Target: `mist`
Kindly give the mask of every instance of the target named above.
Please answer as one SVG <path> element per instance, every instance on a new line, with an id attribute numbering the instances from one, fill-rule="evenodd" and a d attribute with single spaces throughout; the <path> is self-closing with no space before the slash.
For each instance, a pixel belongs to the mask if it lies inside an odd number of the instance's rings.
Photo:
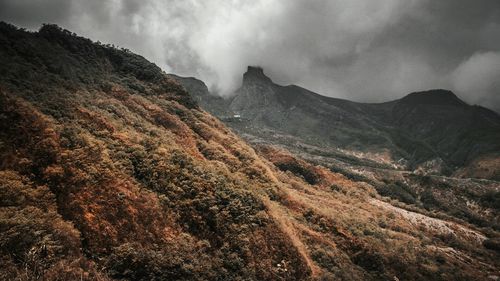
<path id="1" fill-rule="evenodd" d="M 205 81 L 213 92 L 227 97 L 240 86 L 242 75 L 248 65 L 260 65 L 275 82 L 282 84 L 296 84 L 324 95 L 366 102 L 380 102 L 401 97 L 410 92 L 435 88 L 446 88 L 454 91 L 467 102 L 500 110 L 499 80 L 500 76 L 500 1 L 490 0 L 471 1 L 463 0 L 410 0 L 406 1 L 392 0 L 331 0 L 309 1 L 287 0 L 263 1 L 222 0 L 188 1 L 175 0 L 165 1 L 155 0 L 147 1 L 117 0 L 102 1 L 52 0 L 0 0 L 0 19 L 35 31 L 44 23 L 54 23 L 91 39 L 128 48 L 154 62 L 167 72 L 196 77 Z"/>

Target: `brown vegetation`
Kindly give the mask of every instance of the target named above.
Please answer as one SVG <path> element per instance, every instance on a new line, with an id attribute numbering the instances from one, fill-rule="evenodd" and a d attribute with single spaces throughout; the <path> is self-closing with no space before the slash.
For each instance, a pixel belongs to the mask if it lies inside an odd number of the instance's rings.
<path id="1" fill-rule="evenodd" d="M 491 239 L 487 249 L 481 244 L 474 244 L 458 231 L 449 237 L 404 219 L 401 214 L 373 203 L 377 196 L 371 185 L 352 181 L 343 176 L 296 158 L 284 151 L 262 146 L 257 153 L 216 119 L 199 108 L 179 85 L 165 77 L 159 69 L 142 58 L 127 51 L 96 44 L 53 26 L 44 26 L 39 33 L 29 33 L 2 23 L 0 27 L 0 212 L 0 238 L 1 280 L 302 280 L 311 279 L 340 280 L 394 279 L 431 280 L 473 279 L 497 273 L 498 255 Z"/>

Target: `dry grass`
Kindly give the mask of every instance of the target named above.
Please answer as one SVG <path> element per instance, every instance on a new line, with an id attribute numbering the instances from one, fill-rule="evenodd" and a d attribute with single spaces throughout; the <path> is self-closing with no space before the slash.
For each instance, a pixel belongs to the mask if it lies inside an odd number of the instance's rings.
<path id="1" fill-rule="evenodd" d="M 156 280 L 390 280 L 396 276 L 402 280 L 443 280 L 485 278 L 498 268 L 498 255 L 466 237 L 468 226 L 448 226 L 457 236 L 444 236 L 430 228 L 424 228 L 405 217 L 406 212 L 373 204 L 375 191 L 370 185 L 351 181 L 345 177 L 297 158 L 285 151 L 270 147 L 258 147 L 257 152 L 212 116 L 197 107 L 179 85 L 166 79 L 157 67 L 131 53 L 96 44 L 49 26 L 39 35 L 17 30 L 0 24 L 0 34 L 10 43 L 1 45 L 2 70 L 7 74 L 0 77 L 0 240 L 1 278 L 9 280 L 22 275 L 21 280 L 104 280 L 109 279 Z M 73 72 L 58 71 L 60 65 L 69 65 Z M 13 45 L 27 46 L 23 53 L 12 49 Z"/>

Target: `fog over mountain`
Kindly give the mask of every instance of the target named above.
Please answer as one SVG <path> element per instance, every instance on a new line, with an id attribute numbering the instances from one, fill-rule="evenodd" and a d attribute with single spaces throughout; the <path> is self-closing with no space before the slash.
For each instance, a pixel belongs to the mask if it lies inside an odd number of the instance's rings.
<path id="1" fill-rule="evenodd" d="M 0 0 L 0 19 L 34 30 L 38 29 L 42 23 L 56 23 L 79 34 L 106 42 L 111 42 L 144 55 L 166 71 L 186 76 L 195 76 L 205 81 L 213 91 L 228 96 L 241 84 L 241 75 L 248 65 L 261 65 L 273 80 L 282 84 L 297 84 L 328 96 L 371 102 L 383 101 L 400 97 L 407 93 L 432 88 L 444 88 L 452 90 L 469 103 L 475 103 L 500 110 L 500 94 L 498 78 L 500 73 L 500 2 L 495 0 L 444 0 L 440 1 L 420 0 L 399 1 L 395 0 L 317 1 L 278 0 L 274 1 L 238 1 L 208 0 L 204 1 L 156 0 L 146 1 L 118 0 L 114 1 L 38 0 Z"/>

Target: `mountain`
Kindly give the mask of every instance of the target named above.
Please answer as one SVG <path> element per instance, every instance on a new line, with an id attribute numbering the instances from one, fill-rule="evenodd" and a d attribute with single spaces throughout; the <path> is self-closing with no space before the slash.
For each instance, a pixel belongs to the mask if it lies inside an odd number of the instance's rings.
<path id="1" fill-rule="evenodd" d="M 451 92 L 444 90 L 434 90 L 412 93 L 398 100 L 378 104 L 360 103 L 322 96 L 303 88 L 294 85 L 286 86 L 277 85 L 265 75 L 261 67 L 249 67 L 243 78 L 242 85 L 231 99 L 217 102 L 218 106 L 223 105 L 232 112 L 240 115 L 245 122 L 234 124 L 235 128 L 245 133 L 257 135 L 267 129 L 297 138 L 302 142 L 324 148 L 333 147 L 356 154 L 365 154 L 367 160 L 374 160 L 378 157 L 384 157 L 385 162 L 412 170 L 428 166 L 432 163 L 440 163 L 439 167 L 432 167 L 440 173 L 448 175 L 454 173 L 466 176 L 500 179 L 500 168 L 498 164 L 500 157 L 500 116 L 496 113 L 483 107 L 468 105 Z M 471 166 L 481 166 L 482 162 L 489 163 L 486 171 L 472 171 Z M 201 103 L 202 107 L 221 117 L 211 104 Z M 180 80 L 190 93 L 193 93 L 191 86 Z"/>
<path id="2" fill-rule="evenodd" d="M 136 54 L 107 45 L 98 44 L 53 25 L 44 25 L 39 32 L 30 33 L 1 22 L 0 27 L 0 238 L 1 280 L 244 280 L 304 279 L 311 274 L 310 267 L 278 221 L 271 216 L 266 198 L 277 192 L 279 186 L 269 166 L 249 147 L 215 118 L 204 112 L 179 84 L 167 77 L 158 67 Z M 286 273 L 275 266 L 286 260 Z"/>
<path id="3" fill-rule="evenodd" d="M 217 116 L 229 116 L 230 112 L 229 112 L 227 107 L 226 102 L 223 98 L 216 95 L 211 94 L 208 89 L 204 82 L 195 78 L 191 77 L 183 77 L 173 74 L 169 74 L 166 76 L 181 83 L 185 88 L 189 88 L 190 94 L 195 100 L 199 104 L 203 105 L 204 108 L 210 108 L 211 113 Z"/>
<path id="4" fill-rule="evenodd" d="M 215 117 L 201 108 L 212 103 L 203 84 L 192 79 L 183 80 L 197 87 L 192 96 L 181 85 L 155 65 L 128 50 L 93 42 L 54 25 L 45 25 L 37 32 L 28 32 L 5 23 L 0 24 L 0 280 L 464 280 L 498 278 L 500 235 L 498 231 L 498 187 L 491 181 L 469 181 L 457 196 L 449 190 L 456 184 L 447 178 L 415 177 L 425 188 L 422 196 L 425 206 L 410 205 L 379 195 L 375 187 L 348 174 L 315 164 L 286 150 L 263 143 L 251 146 Z M 451 205 L 465 201 L 487 225 L 469 221 L 433 207 L 445 197 Z M 311 97 L 330 100 L 293 86 L 300 98 Z M 233 115 L 227 123 L 245 125 Z M 398 182 L 398 189 L 407 190 L 405 183 Z M 279 97 L 275 106 L 286 108 Z M 269 89 L 274 92 L 281 88 L 266 84 Z M 242 106 L 232 100 L 223 103 Z M 357 104 L 338 100 L 355 108 Z M 266 114 L 259 111 L 256 118 Z M 347 115 L 346 108 L 338 108 Z"/>
<path id="5" fill-rule="evenodd" d="M 429 145 L 438 157 L 442 159 L 455 171 L 472 166 L 476 162 L 485 159 L 489 160 L 500 159 L 500 121 L 500 116 L 495 112 L 479 106 L 471 106 L 462 101 L 451 92 L 439 90 L 410 94 L 397 102 L 392 113 L 394 126 L 404 135 L 421 141 Z M 500 169 L 498 165 L 488 165 L 489 170 L 482 173 L 473 173 L 466 175 L 500 180 Z"/>

